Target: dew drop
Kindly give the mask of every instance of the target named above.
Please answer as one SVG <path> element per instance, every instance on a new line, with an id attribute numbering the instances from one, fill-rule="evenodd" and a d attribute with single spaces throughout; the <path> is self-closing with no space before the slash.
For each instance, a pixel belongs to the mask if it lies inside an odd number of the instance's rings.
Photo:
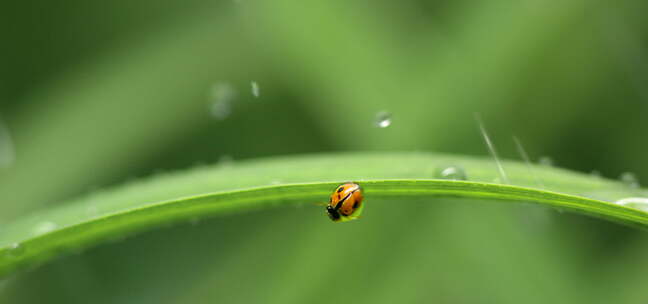
<path id="1" fill-rule="evenodd" d="M 643 211 L 648 212 L 648 198 L 634 197 L 631 197 L 627 198 L 621 199 L 615 202 L 615 204 Z"/>
<path id="2" fill-rule="evenodd" d="M 623 183 L 632 188 L 639 188 L 639 182 L 635 174 L 631 172 L 625 172 L 620 175 L 620 179 Z"/>
<path id="3" fill-rule="evenodd" d="M 376 127 L 381 128 L 386 128 L 390 126 L 392 122 L 392 118 L 390 113 L 383 111 L 376 113 L 375 125 Z"/>
<path id="4" fill-rule="evenodd" d="M 436 175 L 438 178 L 450 180 L 467 180 L 467 175 L 465 171 L 462 167 L 456 166 L 448 166 L 446 167 L 439 168 L 439 169 Z"/>
<path id="5" fill-rule="evenodd" d="M 251 84 L 251 92 L 254 97 L 258 98 L 260 95 L 260 89 L 258 83 L 256 81 L 252 81 Z"/>
<path id="6" fill-rule="evenodd" d="M 212 86 L 210 94 L 210 103 L 209 107 L 210 113 L 212 117 L 218 120 L 223 120 L 231 115 L 234 98 L 236 97 L 236 92 L 234 88 L 231 84 L 223 82 L 224 83 L 218 83 Z"/>
<path id="7" fill-rule="evenodd" d="M 7 248 L 6 255 L 10 257 L 17 257 L 21 255 L 24 251 L 24 246 L 23 246 L 19 243 L 11 243 Z"/>
<path id="8" fill-rule="evenodd" d="M 36 225 L 33 231 L 33 234 L 37 236 L 45 234 L 53 231 L 59 227 L 56 223 L 48 221 L 44 221 Z"/>
<path id="9" fill-rule="evenodd" d="M 543 156 L 539 158 L 538 163 L 543 166 L 552 167 L 554 164 L 554 162 L 552 158 L 547 156 Z"/>
<path id="10" fill-rule="evenodd" d="M 222 167 L 227 167 L 231 166 L 234 162 L 233 156 L 225 154 L 220 156 L 218 161 L 218 165 Z"/>

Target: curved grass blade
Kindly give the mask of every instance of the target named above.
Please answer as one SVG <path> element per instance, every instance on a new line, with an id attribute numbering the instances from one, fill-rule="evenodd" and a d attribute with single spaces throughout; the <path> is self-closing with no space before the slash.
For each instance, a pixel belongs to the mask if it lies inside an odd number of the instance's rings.
<path id="1" fill-rule="evenodd" d="M 114 239 L 121 239 L 134 233 L 193 219 L 247 211 L 303 204 L 316 206 L 312 203 L 323 201 L 338 184 L 347 181 L 355 181 L 363 186 L 367 202 L 371 204 L 371 198 L 410 197 L 423 198 L 446 197 L 463 197 L 491 201 L 535 203 L 598 217 L 642 228 L 648 228 L 648 213 L 610 203 L 625 197 L 648 197 L 645 190 L 629 187 L 621 183 L 555 168 L 537 166 L 534 171 L 545 183 L 546 189 L 533 189 L 536 176 L 529 176 L 527 167 L 522 163 L 504 162 L 511 185 L 490 183 L 499 176 L 490 159 L 485 159 L 428 153 L 353 153 L 273 158 L 199 168 L 177 173 L 153 177 L 108 191 L 95 193 L 87 197 L 24 217 L 6 226 L 0 232 L 0 276 L 8 274 L 21 266 L 33 266 L 65 253 L 80 251 L 96 244 Z M 459 166 L 465 169 L 468 181 L 436 180 L 439 170 L 448 166 Z M 320 207 L 312 209 L 323 221 L 329 221 Z"/>

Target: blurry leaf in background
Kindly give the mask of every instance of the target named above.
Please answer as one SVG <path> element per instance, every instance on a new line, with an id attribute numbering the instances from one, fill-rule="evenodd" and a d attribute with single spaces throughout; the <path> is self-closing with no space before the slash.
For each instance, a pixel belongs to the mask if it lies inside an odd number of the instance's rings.
<path id="1" fill-rule="evenodd" d="M 12 137 L 11 132 L 7 126 L 6 126 L 2 120 L 0 120 L 0 168 L 4 169 L 9 167 L 13 165 L 15 161 L 15 149 Z"/>
<path id="2" fill-rule="evenodd" d="M 512 136 L 520 137 L 532 160 L 551 155 L 557 165 L 587 172 L 594 169 L 612 178 L 631 170 L 642 180 L 648 179 L 645 132 L 648 128 L 646 91 L 648 36 L 647 1 L 564 1 L 559 3 L 494 1 L 479 3 L 464 1 L 332 1 L 316 2 L 247 0 L 210 2 L 142 1 L 130 4 L 74 0 L 52 3 L 29 1 L 6 3 L 0 11 L 0 30 L 6 42 L 0 50 L 0 114 L 15 148 L 15 163 L 0 170 L 0 223 L 99 187 L 121 183 L 127 179 L 230 157 L 235 160 L 270 155 L 343 150 L 431 150 L 464 154 L 487 154 L 471 114 L 481 112 L 496 145 L 505 158 L 518 158 Z M 212 220 L 196 226 L 164 229 L 63 259 L 0 284 L 0 303 L 78 303 L 224 301 L 328 302 L 338 299 L 354 302 L 437 301 L 443 302 L 554 303 L 644 303 L 646 234 L 596 220 L 531 208 L 513 208 L 447 199 L 436 205 L 404 201 L 378 203 L 366 209 L 366 218 L 349 226 L 309 220 L 312 210 L 279 210 Z M 210 87 L 226 81 L 238 92 L 229 116 L 221 121 L 210 116 Z M 392 113 L 389 128 L 376 128 L 373 121 L 380 110 Z M 258 99 L 250 92 L 251 80 L 261 87 Z M 540 214 L 539 228 L 523 219 Z M 340 282 L 343 292 L 331 291 L 332 282 Z"/>
<path id="3" fill-rule="evenodd" d="M 220 78 L 235 81 L 243 73 L 238 62 L 252 63 L 255 58 L 246 56 L 240 49 L 242 42 L 236 35 L 235 23 L 226 15 L 218 19 L 219 14 L 206 12 L 195 15 L 181 26 L 159 33 L 126 49 L 98 59 L 78 71 L 66 76 L 51 88 L 45 90 L 30 99 L 48 100 L 47 104 L 28 109 L 27 114 L 14 122 L 16 143 L 21 159 L 12 169 L 0 172 L 3 181 L 0 185 L 0 192 L 5 193 L 3 218 L 8 219 L 35 204 L 52 203 L 91 187 L 119 178 L 129 177 L 133 174 L 125 171 L 147 166 L 147 159 L 156 158 L 168 149 L 174 150 L 177 144 L 182 155 L 187 148 L 185 135 L 193 135 L 210 126 L 208 97 L 211 84 Z M 217 159 L 223 153 L 243 154 L 247 147 L 228 147 L 226 138 L 249 138 L 243 127 L 219 133 L 211 132 L 210 138 L 217 146 L 206 159 L 194 159 L 190 164 L 200 161 Z M 279 146 L 292 143 L 287 134 L 275 135 Z M 267 110 L 282 103 L 256 108 L 257 115 L 266 115 Z M 299 129 L 290 128 L 296 137 L 308 138 L 308 133 L 298 133 Z M 270 123 L 282 116 L 280 112 L 266 119 Z M 246 119 L 255 119 L 252 112 Z M 57 174 L 41 174 L 53 171 Z M 295 113 L 286 113 L 289 118 Z M 34 192 L 34 183 L 39 184 Z"/>

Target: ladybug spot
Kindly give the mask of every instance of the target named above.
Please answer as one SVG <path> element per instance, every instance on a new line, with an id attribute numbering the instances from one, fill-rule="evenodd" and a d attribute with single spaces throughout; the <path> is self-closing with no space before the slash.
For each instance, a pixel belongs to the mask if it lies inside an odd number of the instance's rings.
<path id="1" fill-rule="evenodd" d="M 358 200 L 357 202 L 356 200 L 353 205 L 353 209 L 354 209 L 358 208 L 359 204 Z"/>
<path id="2" fill-rule="evenodd" d="M 344 189 L 344 187 L 340 187 L 337 191 L 339 193 L 343 191 Z"/>

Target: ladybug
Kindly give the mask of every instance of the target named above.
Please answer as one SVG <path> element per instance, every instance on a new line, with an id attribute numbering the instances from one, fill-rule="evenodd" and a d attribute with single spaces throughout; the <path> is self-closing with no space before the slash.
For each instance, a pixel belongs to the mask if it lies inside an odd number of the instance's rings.
<path id="1" fill-rule="evenodd" d="M 349 182 L 338 186 L 331 195 L 329 202 L 326 208 L 327 213 L 330 219 L 335 222 L 342 222 L 352 220 L 359 218 L 363 208 L 362 202 L 363 198 L 362 189 L 358 184 Z"/>

